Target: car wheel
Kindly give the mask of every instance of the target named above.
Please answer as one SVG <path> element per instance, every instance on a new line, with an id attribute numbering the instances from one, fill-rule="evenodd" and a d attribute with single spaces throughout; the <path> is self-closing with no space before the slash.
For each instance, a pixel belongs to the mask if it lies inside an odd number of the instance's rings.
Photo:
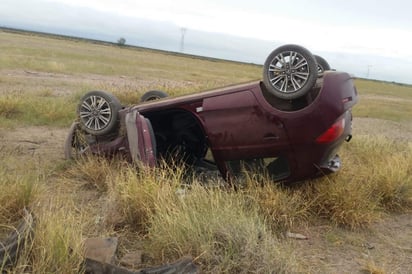
<path id="1" fill-rule="evenodd" d="M 95 135 L 104 135 L 110 133 L 117 125 L 118 121 L 119 111 L 122 107 L 118 99 L 113 95 L 103 91 L 92 91 L 85 94 L 80 101 L 77 111 L 81 128 L 88 133 Z"/>
<path id="2" fill-rule="evenodd" d="M 310 52 L 310 51 L 298 45 L 284 45 L 274 50 L 267 58 L 264 64 L 263 75 L 263 81 L 269 92 L 281 99 L 290 100 L 298 98 L 306 94 L 313 87 L 316 82 L 317 76 L 317 64 L 314 56 Z"/>
<path id="3" fill-rule="evenodd" d="M 22 219 L 16 228 L 11 230 L 11 232 L 6 239 L 2 239 L 0 243 L 0 260 L 2 269 L 2 273 L 8 273 L 7 268 L 14 266 L 18 263 L 21 253 L 24 252 L 26 246 L 30 246 L 32 244 L 34 237 L 34 231 L 36 224 L 35 218 L 31 212 L 25 209 L 24 210 L 24 215 Z M 10 227 L 4 225 L 2 229 Z"/>
<path id="4" fill-rule="evenodd" d="M 153 91 L 149 91 L 143 94 L 140 101 L 143 102 L 149 101 L 156 100 L 163 98 L 168 97 L 168 94 L 166 92 L 157 90 L 151 90 Z"/>
<path id="5" fill-rule="evenodd" d="M 326 60 L 320 56 L 316 55 L 312 55 L 314 56 L 317 63 L 317 68 L 318 76 L 320 77 L 324 75 L 322 74 L 326 71 L 331 69 L 330 66 Z"/>
<path id="6" fill-rule="evenodd" d="M 86 136 L 83 131 L 82 131 L 78 122 L 74 122 L 71 126 L 69 130 L 69 132 L 65 141 L 64 150 L 65 159 L 75 159 L 79 158 L 89 152 L 89 144 L 87 140 Z"/>

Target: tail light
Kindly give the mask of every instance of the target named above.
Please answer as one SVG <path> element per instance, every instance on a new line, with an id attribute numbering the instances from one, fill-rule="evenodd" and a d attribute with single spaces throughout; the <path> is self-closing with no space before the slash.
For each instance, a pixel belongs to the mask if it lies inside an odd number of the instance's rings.
<path id="1" fill-rule="evenodd" d="M 323 144 L 332 142 L 339 138 L 343 132 L 345 127 L 345 119 L 343 118 L 336 122 L 330 127 L 322 134 L 316 139 L 316 142 L 320 144 Z"/>

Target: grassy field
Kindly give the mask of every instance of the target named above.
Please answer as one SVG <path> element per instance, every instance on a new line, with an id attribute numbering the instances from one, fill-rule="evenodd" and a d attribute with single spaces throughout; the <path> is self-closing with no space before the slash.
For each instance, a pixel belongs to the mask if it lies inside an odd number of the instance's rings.
<path id="1" fill-rule="evenodd" d="M 375 81 L 357 80 L 356 85 L 363 101 L 363 102 L 354 109 L 354 115 L 361 117 L 369 117 L 395 121 L 411 121 L 412 111 L 412 86 L 408 85 L 402 85 L 394 83 L 384 83 Z"/>
<path id="2" fill-rule="evenodd" d="M 165 263 L 190 254 L 204 273 L 327 273 L 364 271 L 368 273 L 406 272 L 412 265 L 409 251 L 403 249 L 379 250 L 358 261 L 351 260 L 351 253 L 366 253 L 361 247 L 370 231 L 380 236 L 372 226 L 388 217 L 412 213 L 412 132 L 394 139 L 379 135 L 380 129 L 375 127 L 370 133 L 364 131 L 342 147 L 343 168 L 338 174 L 317 180 L 305 182 L 295 188 L 283 188 L 264 179 L 249 178 L 244 188 L 238 191 L 202 186 L 194 178 L 189 187 L 182 185 L 182 167 L 138 170 L 119 160 L 91 158 L 75 162 L 61 159 L 65 132 L 75 117 L 75 109 L 81 95 L 90 90 L 105 90 L 113 92 L 124 104 L 136 103 L 145 91 L 153 89 L 164 90 L 173 96 L 261 78 L 261 66 L 190 57 L 138 48 L 125 48 L 66 39 L 4 32 L 0 32 L 0 137 L 2 141 L 0 148 L 0 222 L 3 232 L 17 223 L 24 207 L 32 209 L 37 218 L 34 242 L 26 247 L 12 273 L 78 273 L 83 271 L 83 240 L 89 237 L 117 236 L 120 240 L 118 253 L 123 254 L 131 250 L 144 250 L 144 259 L 140 267 Z M 355 121 L 359 118 L 395 123 L 397 127 L 410 126 L 412 110 L 412 86 L 356 79 L 356 84 L 361 100 L 354 110 Z M 324 240 L 303 248 L 285 237 L 285 232 L 305 231 Z M 348 264 L 335 266 L 333 259 L 348 258 Z M 324 257 L 314 255 L 311 250 L 325 253 Z M 39 150 L 43 143 L 47 143 L 47 150 Z M 326 255 L 325 250 L 334 250 L 333 254 Z"/>

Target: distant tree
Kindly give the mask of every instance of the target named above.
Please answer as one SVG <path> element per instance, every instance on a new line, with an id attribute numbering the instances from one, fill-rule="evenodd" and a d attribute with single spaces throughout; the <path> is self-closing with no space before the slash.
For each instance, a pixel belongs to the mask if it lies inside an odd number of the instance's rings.
<path id="1" fill-rule="evenodd" d="M 125 45 L 126 41 L 126 39 L 122 37 L 118 39 L 117 43 L 120 47 L 121 46 Z"/>

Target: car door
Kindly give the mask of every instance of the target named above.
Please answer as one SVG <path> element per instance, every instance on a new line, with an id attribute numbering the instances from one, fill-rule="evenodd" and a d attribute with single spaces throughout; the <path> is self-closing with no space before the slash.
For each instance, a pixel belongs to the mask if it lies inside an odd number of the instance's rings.
<path id="1" fill-rule="evenodd" d="M 272 155 L 276 154 L 288 144 L 287 136 L 283 124 L 274 114 L 267 111 L 261 107 L 252 91 L 248 90 L 241 91 L 210 97 L 203 100 L 202 108 L 199 114 L 205 124 L 205 128 L 212 150 L 217 154 L 226 159 L 235 159 L 253 157 L 264 155 Z"/>
<path id="2" fill-rule="evenodd" d="M 138 164 L 142 164 L 150 167 L 154 167 L 156 163 L 156 143 L 152 127 L 150 121 L 142 115 L 135 109 L 133 109 L 127 113 L 125 118 L 126 124 L 127 137 L 130 154 L 132 161 Z"/>

